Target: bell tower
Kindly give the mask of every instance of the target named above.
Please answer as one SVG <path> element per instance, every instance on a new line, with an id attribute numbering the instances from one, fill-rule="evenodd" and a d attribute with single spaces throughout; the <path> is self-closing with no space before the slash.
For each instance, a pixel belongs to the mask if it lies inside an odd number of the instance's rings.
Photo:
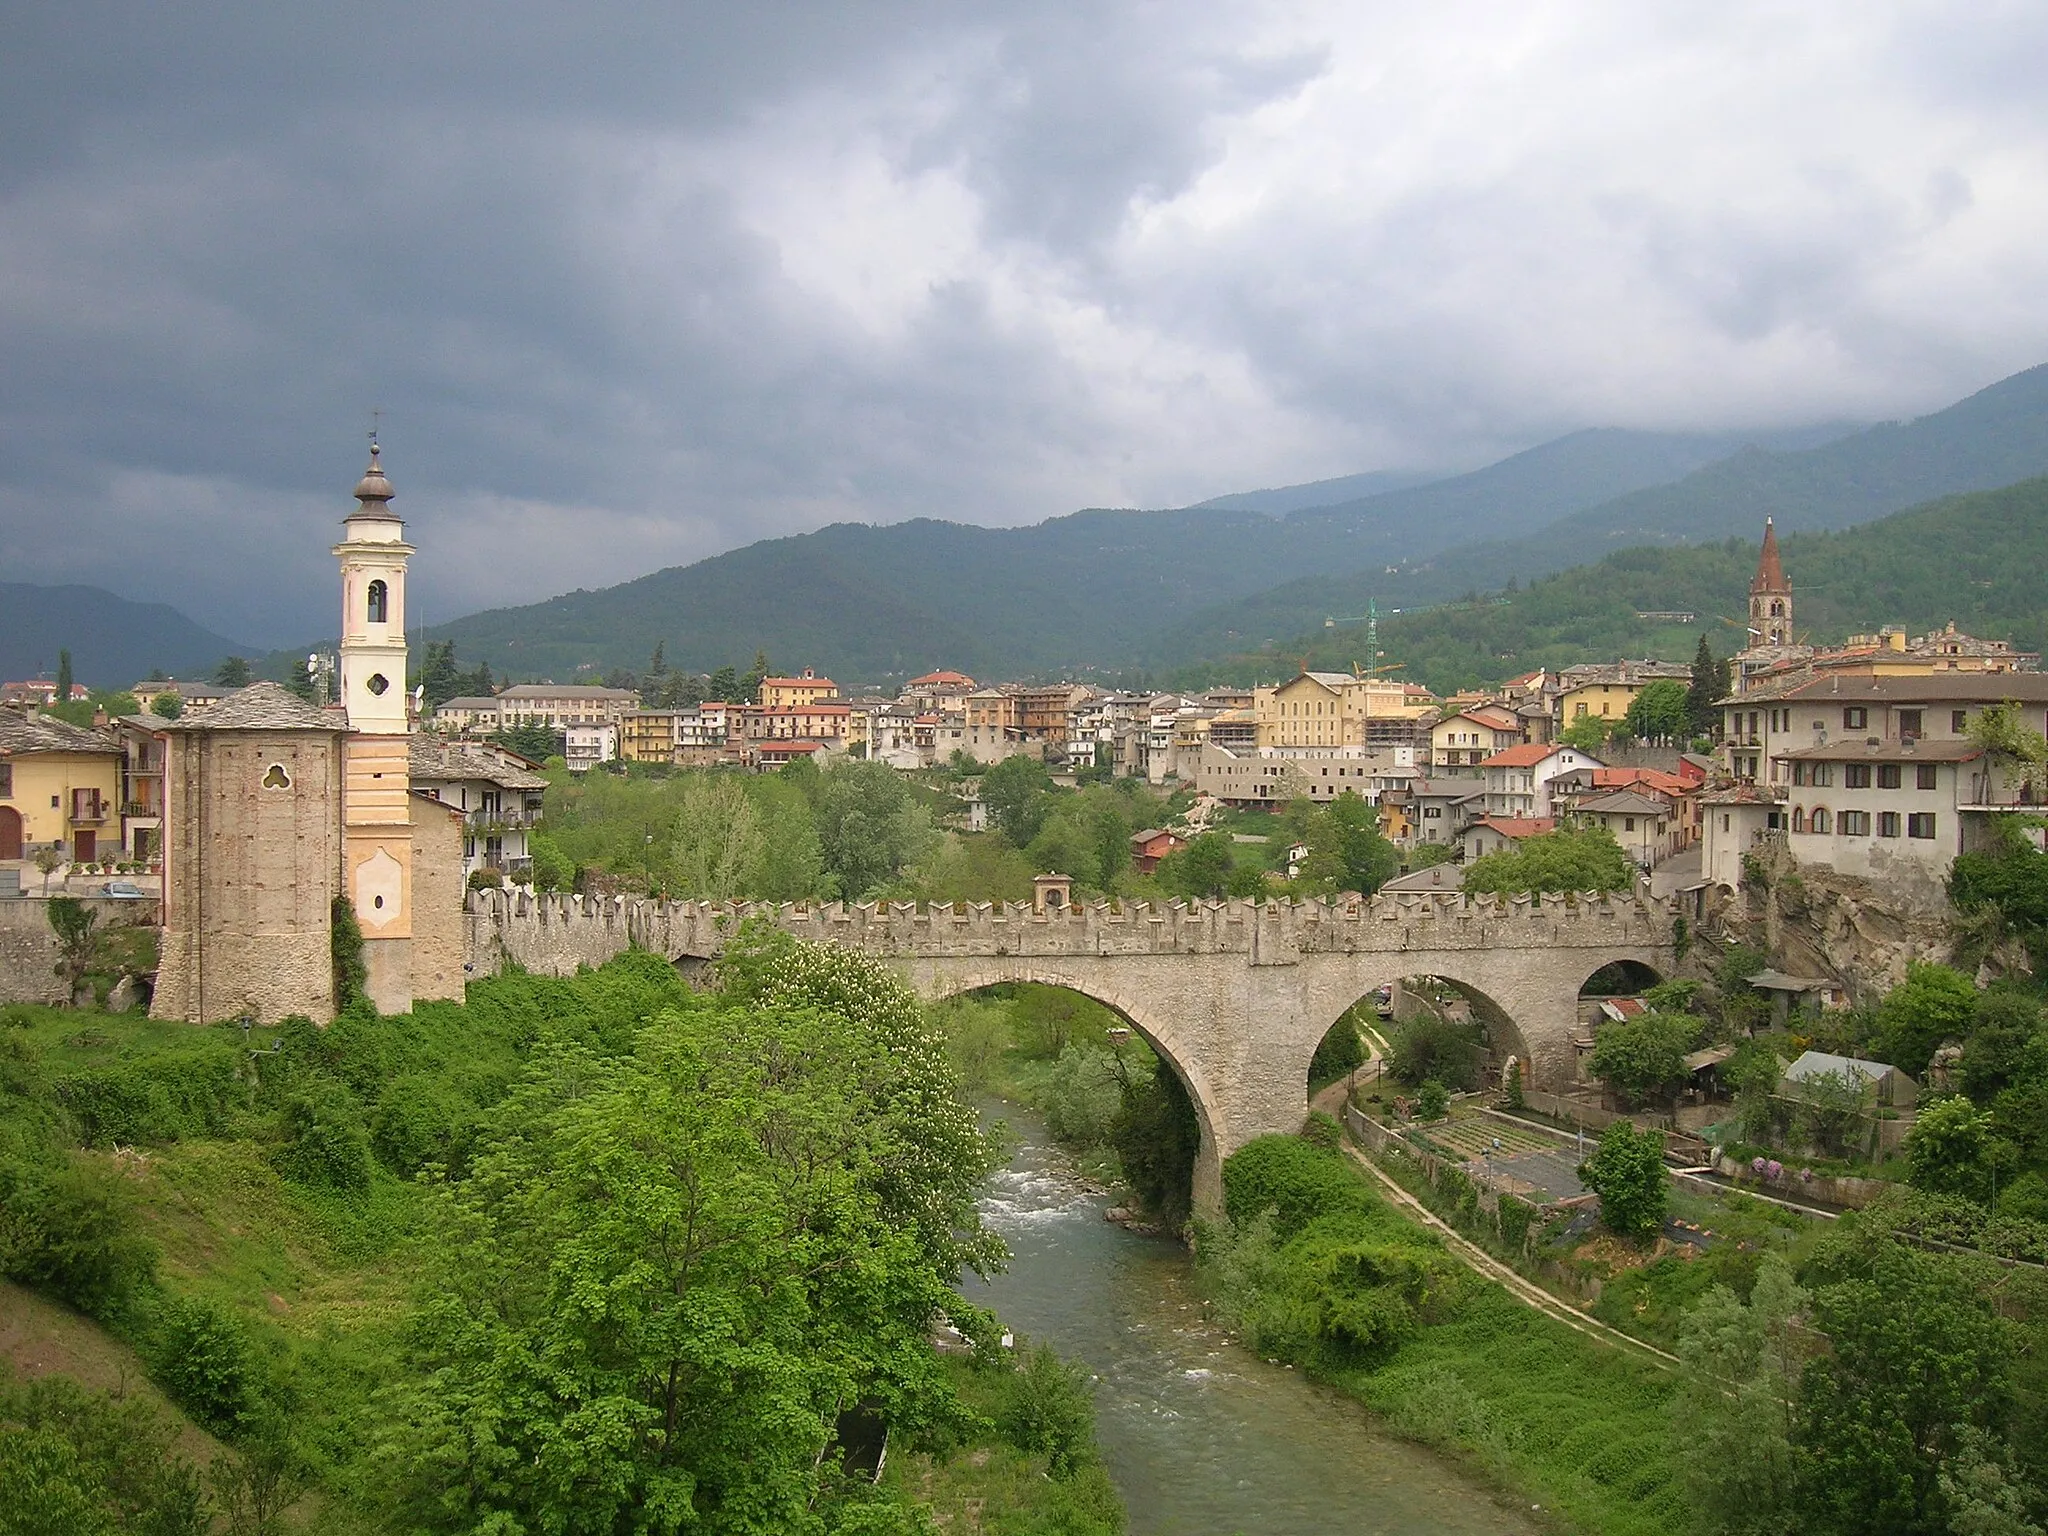
<path id="1" fill-rule="evenodd" d="M 1759 564 L 1750 588 L 1749 612 L 1750 648 L 1780 648 L 1792 645 L 1792 591 L 1782 566 L 1773 521 L 1767 517 Z"/>
<path id="2" fill-rule="evenodd" d="M 368 467 L 354 491 L 359 507 L 344 519 L 344 539 L 332 548 L 341 570 L 343 607 L 340 649 L 340 692 L 349 727 L 343 743 L 343 890 L 350 899 L 363 934 L 368 998 L 382 1014 L 410 1012 L 413 884 L 405 600 L 406 567 L 414 548 L 404 540 L 404 524 L 389 508 L 394 495 L 373 436 Z"/>

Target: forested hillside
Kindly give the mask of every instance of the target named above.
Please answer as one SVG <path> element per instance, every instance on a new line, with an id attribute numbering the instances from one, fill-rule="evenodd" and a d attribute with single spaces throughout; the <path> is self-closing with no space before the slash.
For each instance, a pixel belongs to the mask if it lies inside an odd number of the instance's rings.
<path id="1" fill-rule="evenodd" d="M 1948 409 L 1908 423 L 1881 425 L 1817 447 L 1795 452 L 1746 451 L 1699 469 L 1674 483 L 1632 492 L 1558 520 L 1527 536 L 1470 543 L 1440 554 L 1421 546 L 1401 552 L 1399 561 L 1306 578 L 1184 620 L 1164 631 L 1155 653 L 1160 658 L 1225 654 L 1300 634 L 1326 617 L 1362 614 L 1374 599 L 1383 609 L 1435 604 L 1589 561 L 1622 547 L 1756 538 L 1766 515 L 1775 515 L 1782 533 L 1848 527 L 1944 495 L 2007 485 L 2048 471 L 2048 365 L 2003 380 Z"/>
<path id="2" fill-rule="evenodd" d="M 23 583 L 0 583 L 0 672 L 10 679 L 54 674 L 60 648 L 71 650 L 76 680 L 94 688 L 124 688 L 158 668 L 173 675 L 210 674 L 225 655 L 258 655 L 254 650 L 208 630 L 166 604 L 135 602 L 89 586 L 44 587 Z"/>
<path id="3" fill-rule="evenodd" d="M 1702 631 L 1720 655 L 1741 647 L 1747 586 L 1754 573 L 1759 547 L 1753 538 L 1676 548 L 1637 547 L 1521 586 L 1381 621 L 1380 647 L 1405 677 L 1444 691 L 1501 679 L 1522 671 L 1601 657 L 1654 655 L 1689 660 Z M 2048 593 L 2037 575 L 2048 561 L 2048 478 L 2035 478 L 2002 489 L 1950 497 L 1854 529 L 1784 536 L 1783 561 L 1793 582 L 1800 636 L 1824 643 L 1889 624 L 1905 624 L 1916 633 L 1953 621 L 1966 631 L 2039 650 L 2048 644 Z M 1237 657 L 1220 668 L 1188 668 L 1189 678 L 1275 676 L 1308 654 L 1313 665 L 1341 668 L 1365 660 L 1363 626 L 1315 629 Z M 1692 611 L 1697 625 L 1654 623 L 1637 615 L 1657 611 Z"/>
<path id="4" fill-rule="evenodd" d="M 843 680 L 880 681 L 947 665 L 981 676 L 1122 671 L 1179 617 L 1315 571 L 1349 567 L 1534 527 L 1627 490 L 1664 481 L 1738 448 L 1738 438 L 1589 430 L 1549 443 L 1469 475 L 1281 516 L 1219 505 L 1164 512 L 1090 510 L 1024 528 L 994 529 L 928 520 L 883 527 L 847 524 L 751 546 L 604 590 L 574 592 L 537 604 L 482 613 L 437 629 L 466 658 L 515 677 L 555 677 L 641 664 L 660 642 L 670 663 L 700 670 L 747 661 L 758 648 L 782 665 L 815 664 Z"/>

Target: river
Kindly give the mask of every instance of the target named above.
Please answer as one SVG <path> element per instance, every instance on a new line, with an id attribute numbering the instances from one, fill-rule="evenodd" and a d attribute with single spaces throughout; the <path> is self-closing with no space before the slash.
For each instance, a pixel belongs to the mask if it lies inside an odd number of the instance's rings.
<path id="1" fill-rule="evenodd" d="M 1264 1363 L 1206 1318 L 1193 1288 L 1191 1258 L 1176 1241 L 1133 1235 L 1102 1219 L 1107 1200 L 1086 1190 L 1031 1110 L 992 1099 L 981 1105 L 984 1117 L 1005 1119 L 1020 1143 L 1009 1165 L 991 1178 L 981 1211 L 1013 1252 L 1010 1269 L 985 1284 L 968 1277 L 968 1295 L 997 1310 L 1011 1328 L 1046 1343 L 1095 1374 L 1099 1441 L 1108 1470 L 1128 1509 L 1132 1536 L 1324 1536 L 1330 1532 L 1516 1536 L 1537 1531 L 1524 1504 L 1504 1500 L 1454 1464 L 1379 1431 L 1358 1405 L 1286 1368 Z"/>

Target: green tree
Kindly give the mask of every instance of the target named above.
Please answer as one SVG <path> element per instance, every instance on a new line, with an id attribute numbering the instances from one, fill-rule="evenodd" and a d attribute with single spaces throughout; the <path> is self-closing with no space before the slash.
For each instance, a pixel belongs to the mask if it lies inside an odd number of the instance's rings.
<path id="1" fill-rule="evenodd" d="M 765 650 L 757 650 L 754 660 L 747 673 L 739 681 L 739 690 L 742 696 L 741 702 L 760 703 L 760 691 L 763 681 L 770 674 L 771 666 Z"/>
<path id="2" fill-rule="evenodd" d="M 1165 856 L 1155 870 L 1155 878 L 1162 889 L 1170 896 L 1187 900 L 1223 898 L 1227 894 L 1233 863 L 1233 850 L 1229 835 L 1213 831 L 1201 834 Z"/>
<path id="3" fill-rule="evenodd" d="M 461 696 L 464 679 L 456 664 L 456 646 L 454 640 L 428 641 L 423 654 L 419 675 L 419 684 L 424 689 L 423 708 L 430 713 L 452 698 Z"/>
<path id="4" fill-rule="evenodd" d="M 1938 1100 L 1919 1109 L 1907 1146 L 1913 1184 L 1920 1188 L 1988 1202 L 1991 1191 L 1991 1170 L 1997 1164 L 1991 1114 L 1959 1095 Z"/>
<path id="5" fill-rule="evenodd" d="M 68 649 L 60 648 L 56 680 L 56 703 L 67 706 L 70 702 L 75 681 L 71 654 Z"/>
<path id="6" fill-rule="evenodd" d="M 1878 1010 L 1878 1050 L 1884 1060 L 1917 1077 L 1925 1071 L 1936 1049 L 1946 1040 L 1960 1040 L 1969 1035 L 1976 1011 L 1977 991 L 1970 978 L 1947 966 L 1916 962 L 1909 965 L 1906 980 L 1886 994 Z"/>
<path id="7" fill-rule="evenodd" d="M 1579 1175 L 1586 1186 L 1598 1194 L 1602 1221 L 1618 1236 L 1641 1238 L 1656 1233 L 1664 1220 L 1668 1199 L 1668 1185 L 1663 1163 L 1663 1137 L 1657 1130 L 1640 1130 L 1624 1119 L 1606 1128 L 1594 1153 L 1580 1166 Z"/>
<path id="8" fill-rule="evenodd" d="M 525 1080 L 498 1112 L 468 1178 L 445 1185 L 433 1223 L 437 1265 L 415 1328 L 422 1371 L 398 1388 L 391 1454 L 410 1474 L 398 1493 L 409 1522 L 425 1530 L 798 1532 L 877 1529 L 847 1502 L 877 1498 L 838 1478 L 831 1451 L 836 1417 L 855 1402 L 880 1403 L 894 1429 L 910 1438 L 954 1425 L 961 1413 L 927 1338 L 941 1314 L 986 1339 L 988 1323 L 951 1285 L 961 1263 L 985 1268 L 1000 1252 L 978 1227 L 973 1198 L 994 1157 L 957 1093 L 942 1043 L 903 984 L 865 957 L 769 940 L 728 955 L 725 993 L 651 1019 L 628 1056 L 607 1058 L 566 1044 L 541 1047 Z"/>
<path id="9" fill-rule="evenodd" d="M 1715 735 L 1721 722 L 1721 711 L 1715 706 L 1730 691 L 1727 663 L 1716 660 L 1706 635 L 1701 634 L 1692 664 L 1685 701 L 1687 719 L 1692 735 L 1708 736 Z"/>
<path id="10" fill-rule="evenodd" d="M 1468 867 L 1463 883 L 1465 891 L 1479 893 L 1550 892 L 1610 892 L 1628 889 L 1635 878 L 1628 857 L 1604 826 L 1580 829 L 1568 828 L 1523 839 L 1515 847 L 1483 856 Z"/>
<path id="11" fill-rule="evenodd" d="M 1637 1106 L 1667 1101 L 1685 1085 L 1688 1075 L 1684 1058 L 1697 1042 L 1700 1021 L 1691 1015 L 1651 1013 L 1599 1025 L 1589 1066 L 1593 1072 L 1628 1105 Z"/>
<path id="12" fill-rule="evenodd" d="M 1558 740 L 1561 744 L 1585 753 L 1597 753 L 1605 748 L 1614 731 L 1615 723 L 1608 717 L 1587 714 L 1575 718 L 1560 731 Z"/>
<path id="13" fill-rule="evenodd" d="M 1377 809 L 1367 805 L 1356 792 L 1347 790 L 1309 819 L 1303 835 L 1312 850 L 1297 876 L 1307 889 L 1324 895 L 1350 891 L 1369 896 L 1400 870 L 1399 852 L 1380 832 Z"/>
<path id="14" fill-rule="evenodd" d="M 1951 1529 L 1942 1507 L 1940 1473 L 1982 1433 L 2002 1440 L 2011 1423 L 2010 1363 L 2016 1342 L 1968 1263 L 1955 1257 L 1917 1253 L 1865 1224 L 1846 1220 L 1829 1233 L 1815 1264 L 1813 1319 L 1829 1344 L 1807 1364 L 1800 1381 L 1796 1428 L 1799 1530 L 1822 1536 L 1859 1536 L 1870 1532 L 1931 1533 Z"/>
<path id="15" fill-rule="evenodd" d="M 1794 1328 L 1806 1301 L 1782 1255 L 1772 1250 L 1762 1257 L 1747 1306 L 1725 1285 L 1714 1285 L 1681 1319 L 1678 1352 L 1683 1363 L 1680 1392 L 1673 1400 L 1674 1420 L 1692 1452 L 1684 1459 L 1687 1481 L 1711 1536 L 1792 1536 L 1799 1529 L 1793 1432 L 1803 1353 Z"/>
<path id="16" fill-rule="evenodd" d="M 232 655 L 223 659 L 216 669 L 213 680 L 216 685 L 226 689 L 238 689 L 249 686 L 252 680 L 252 672 L 248 661 L 244 658 Z"/>
<path id="17" fill-rule="evenodd" d="M 575 881 L 575 866 L 551 835 L 537 828 L 529 837 L 534 889 L 543 892 L 568 890 Z"/>
<path id="18" fill-rule="evenodd" d="M 1624 724 L 1631 734 L 1645 740 L 1658 741 L 1684 740 L 1690 733 L 1691 723 L 1686 686 L 1672 679 L 1658 679 L 1644 686 L 1632 701 L 1625 717 Z"/>
<path id="19" fill-rule="evenodd" d="M 926 855 L 935 837 L 928 813 L 913 797 L 902 776 L 884 765 L 867 762 L 846 762 L 824 777 L 817 810 L 817 830 L 824 869 L 846 899 L 861 899 L 900 877 L 906 867 Z"/>
<path id="20" fill-rule="evenodd" d="M 1425 1010 L 1394 1028 L 1388 1040 L 1387 1068 L 1397 1080 L 1412 1087 L 1432 1078 L 1463 1091 L 1476 1086 L 1484 1037 L 1481 1026 L 1473 1021 L 1458 1022 L 1444 1017 L 1432 1010 Z"/>
<path id="21" fill-rule="evenodd" d="M 177 719 L 183 712 L 182 696 L 175 691 L 168 690 L 157 694 L 152 699 L 151 712 L 161 719 L 170 720 Z"/>
<path id="22" fill-rule="evenodd" d="M 97 930 L 99 913 L 74 897 L 58 896 L 46 901 L 46 920 L 57 940 L 60 955 L 54 973 L 65 982 L 67 1002 L 74 997 L 87 976 L 94 968 L 102 947 L 102 937 Z"/>
<path id="23" fill-rule="evenodd" d="M 742 702 L 740 681 L 736 669 L 729 665 L 719 668 L 711 674 L 706 685 L 705 698 L 710 701 L 734 703 Z"/>
<path id="24" fill-rule="evenodd" d="M 681 787 L 662 872 L 665 885 L 677 895 L 701 900 L 732 901 L 758 894 L 766 850 L 766 831 L 754 800 L 737 774 L 691 775 Z"/>
<path id="25" fill-rule="evenodd" d="M 1054 790 L 1050 775 L 1041 761 L 1018 753 L 990 767 L 982 776 L 981 797 L 998 831 L 1018 848 L 1025 848 L 1037 837 L 1049 813 Z"/>

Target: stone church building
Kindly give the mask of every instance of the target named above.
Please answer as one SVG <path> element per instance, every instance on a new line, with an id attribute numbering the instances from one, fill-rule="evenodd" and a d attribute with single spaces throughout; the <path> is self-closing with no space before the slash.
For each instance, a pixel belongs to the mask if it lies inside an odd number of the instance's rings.
<path id="1" fill-rule="evenodd" d="M 404 581 L 411 547 L 375 446 L 334 552 L 340 564 L 343 606 L 339 704 L 319 709 L 272 682 L 257 683 L 167 725 L 163 936 L 152 1016 L 201 1023 L 246 1016 L 266 1022 L 297 1013 L 325 1023 L 336 1014 L 331 936 L 336 898 L 349 900 L 362 933 L 368 999 L 384 1014 L 408 1013 L 416 1000 L 462 997 L 464 976 L 463 811 L 411 786 Z"/>

